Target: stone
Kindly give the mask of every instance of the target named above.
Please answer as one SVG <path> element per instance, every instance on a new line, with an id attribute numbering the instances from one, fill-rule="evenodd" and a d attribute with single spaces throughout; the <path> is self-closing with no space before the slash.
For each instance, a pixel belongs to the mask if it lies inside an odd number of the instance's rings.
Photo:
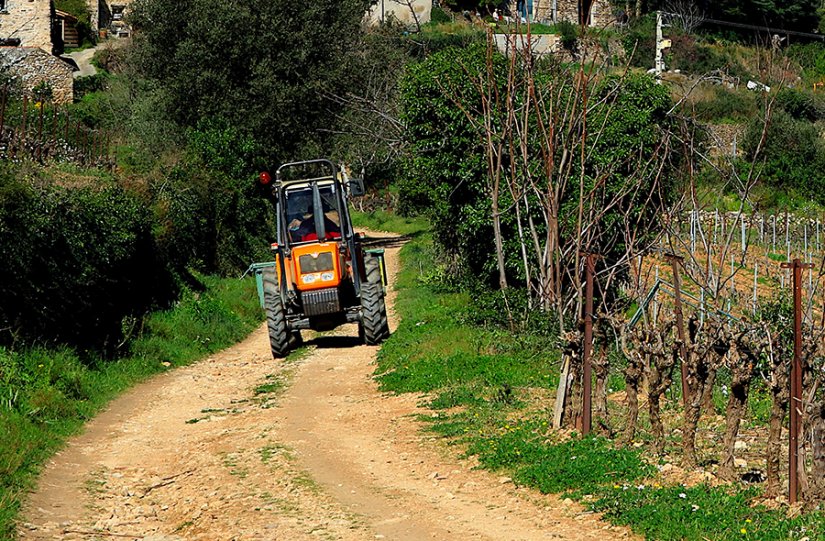
<path id="1" fill-rule="evenodd" d="M 734 449 L 737 451 L 743 451 L 748 449 L 748 446 L 746 442 L 739 440 L 737 440 L 734 445 Z"/>
<path id="2" fill-rule="evenodd" d="M 8 0 L 6 10 L 0 14 L 0 36 L 4 38 L 8 37 L 19 38 L 21 47 L 41 49 L 49 55 L 53 50 L 52 38 L 52 0 Z"/>
<path id="3" fill-rule="evenodd" d="M 0 47 L 0 65 L 4 66 L 23 91 L 30 95 L 37 86 L 45 83 L 52 87 L 52 102 L 59 105 L 71 103 L 73 99 L 73 68 L 61 59 L 50 54 L 39 48 L 17 47 Z"/>

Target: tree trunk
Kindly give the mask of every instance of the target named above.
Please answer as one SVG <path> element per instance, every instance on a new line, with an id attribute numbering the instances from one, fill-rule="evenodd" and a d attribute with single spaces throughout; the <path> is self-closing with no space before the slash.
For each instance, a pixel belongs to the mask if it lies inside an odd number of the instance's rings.
<path id="1" fill-rule="evenodd" d="M 717 375 L 717 369 L 714 367 L 710 369 L 709 368 L 707 381 L 705 384 L 702 396 L 702 409 L 706 415 L 712 416 L 716 414 L 715 405 L 713 399 L 713 391 Z"/>
<path id="2" fill-rule="evenodd" d="M 636 430 L 638 419 L 638 395 L 641 376 L 641 370 L 638 363 L 632 359 L 628 359 L 628 365 L 625 371 L 626 393 L 626 403 L 627 409 L 626 413 L 625 426 L 622 441 L 626 444 L 631 443 L 635 437 Z"/>
<path id="3" fill-rule="evenodd" d="M 690 398 L 690 402 L 685 405 L 682 440 L 683 454 L 683 466 L 687 469 L 696 468 L 697 464 L 696 445 L 696 433 L 701 411 L 701 388 L 693 387 L 696 391 Z"/>
<path id="4" fill-rule="evenodd" d="M 649 416 L 657 454 L 663 455 L 665 446 L 664 437 L 664 429 L 661 417 L 660 402 L 660 395 L 656 394 L 656 395 L 651 394 L 649 397 Z"/>
<path id="5" fill-rule="evenodd" d="M 748 397 L 751 378 L 749 367 L 743 367 L 746 369 L 734 369 L 732 376 L 731 389 L 726 411 L 726 429 L 724 439 L 724 450 L 719 469 L 719 477 L 732 482 L 735 478 L 734 458 L 735 446 L 742 417 L 744 416 Z"/>
<path id="6" fill-rule="evenodd" d="M 808 505 L 812 506 L 820 502 L 825 501 L 825 404 L 819 403 L 815 409 L 815 414 L 812 423 L 813 446 L 812 451 L 812 462 L 810 494 Z"/>

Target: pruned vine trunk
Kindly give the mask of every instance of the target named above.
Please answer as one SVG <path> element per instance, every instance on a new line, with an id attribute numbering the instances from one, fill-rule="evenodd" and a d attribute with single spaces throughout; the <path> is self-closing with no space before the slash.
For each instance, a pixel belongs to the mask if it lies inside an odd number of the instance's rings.
<path id="1" fill-rule="evenodd" d="M 751 380 L 752 368 L 749 364 L 743 366 L 738 363 L 732 367 L 732 378 L 729 398 L 726 410 L 726 425 L 723 456 L 719 468 L 719 476 L 723 479 L 731 481 L 735 478 L 734 460 L 735 456 L 735 445 L 738 435 L 741 422 L 746 410 Z"/>

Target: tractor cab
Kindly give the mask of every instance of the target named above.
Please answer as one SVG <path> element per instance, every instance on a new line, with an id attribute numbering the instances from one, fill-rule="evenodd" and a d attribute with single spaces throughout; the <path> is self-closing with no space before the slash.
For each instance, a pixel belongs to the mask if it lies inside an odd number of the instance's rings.
<path id="1" fill-rule="evenodd" d="M 330 330 L 347 323 L 358 323 L 360 336 L 365 343 L 377 344 L 389 335 L 384 299 L 385 273 L 382 250 L 364 250 L 360 236 L 354 232 L 348 209 L 348 196 L 363 194 L 363 181 L 349 178 L 343 168 L 339 169 L 328 159 L 286 164 L 278 168 L 274 183 L 268 173 L 261 174 L 262 183 L 272 185 L 277 221 L 277 242 L 272 244 L 275 261 L 253 265 L 260 278 L 259 294 L 267 316 L 273 355 L 280 358 L 301 340 L 301 330 L 308 329 L 319 331 Z"/>

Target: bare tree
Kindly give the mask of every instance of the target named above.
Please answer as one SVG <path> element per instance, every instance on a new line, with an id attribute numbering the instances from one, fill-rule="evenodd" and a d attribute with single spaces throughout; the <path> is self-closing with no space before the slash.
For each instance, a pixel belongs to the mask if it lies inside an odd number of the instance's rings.
<path id="1" fill-rule="evenodd" d="M 689 33 L 693 33 L 698 27 L 702 25 L 706 18 L 705 12 L 697 5 L 697 2 L 688 0 L 670 0 L 664 4 L 664 10 L 669 15 L 671 23 Z"/>

